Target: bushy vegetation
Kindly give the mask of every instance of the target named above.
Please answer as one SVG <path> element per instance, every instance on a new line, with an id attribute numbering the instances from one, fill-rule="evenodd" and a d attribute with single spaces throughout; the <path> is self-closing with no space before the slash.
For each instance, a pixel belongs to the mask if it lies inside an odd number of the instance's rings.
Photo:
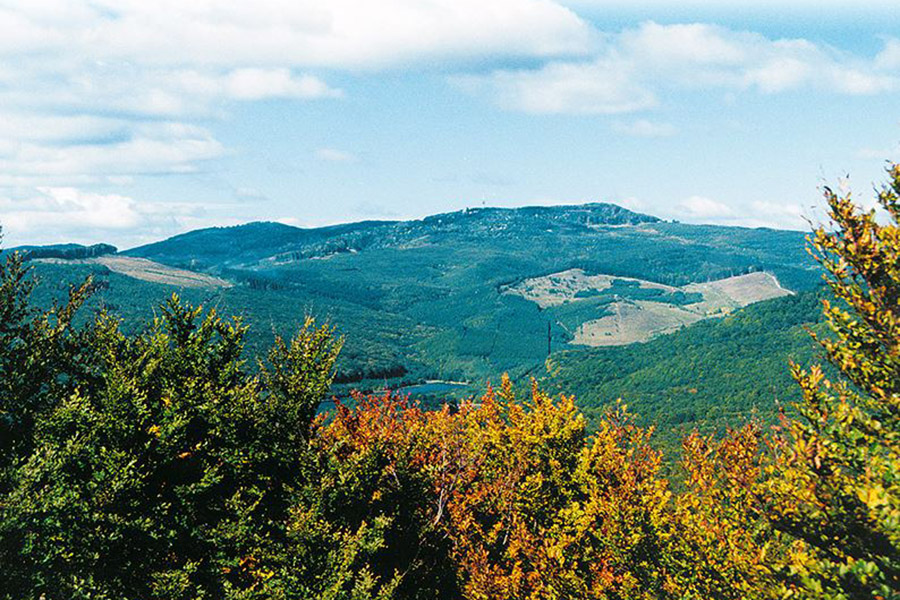
<path id="1" fill-rule="evenodd" d="M 328 393 L 341 341 L 308 319 L 291 339 L 278 338 L 253 368 L 241 352 L 247 326 L 172 298 L 147 328 L 126 334 L 117 319 L 103 313 L 78 325 L 75 316 L 92 290 L 90 281 L 71 290 L 67 301 L 48 310 L 34 308 L 30 273 L 17 254 L 0 266 L 0 548 L 0 597 L 12 600 L 196 598 L 431 598 L 764 599 L 900 599 L 900 496 L 898 402 L 900 395 L 900 165 L 880 196 L 888 224 L 856 209 L 849 198 L 826 193 L 836 231 L 818 230 L 813 243 L 836 300 L 823 306 L 828 333 L 818 337 L 835 375 L 828 380 L 819 366 L 793 368 L 802 395 L 796 411 L 770 433 L 753 421 L 719 436 L 694 431 L 681 442 L 682 484 L 673 486 L 662 474 L 663 454 L 650 443 L 654 429 L 641 427 L 621 405 L 612 406 L 590 432 L 571 396 L 550 397 L 535 385 L 523 398 L 506 377 L 477 400 L 430 412 L 389 395 L 357 398 L 317 417 L 318 402 Z"/>
<path id="2" fill-rule="evenodd" d="M 626 346 L 593 348 L 556 352 L 547 361 L 540 385 L 549 391 L 574 394 L 579 407 L 591 421 L 599 420 L 615 399 L 622 399 L 640 418 L 640 423 L 657 426 L 657 435 L 676 447 L 681 438 L 696 427 L 705 433 L 722 432 L 729 426 L 755 418 L 774 425 L 780 409 L 789 409 L 802 395 L 791 375 L 789 359 L 806 366 L 815 357 L 817 347 L 806 331 L 809 326 L 820 332 L 820 304 L 824 291 L 809 291 L 748 306 L 724 318 L 703 321 L 648 342 Z"/>

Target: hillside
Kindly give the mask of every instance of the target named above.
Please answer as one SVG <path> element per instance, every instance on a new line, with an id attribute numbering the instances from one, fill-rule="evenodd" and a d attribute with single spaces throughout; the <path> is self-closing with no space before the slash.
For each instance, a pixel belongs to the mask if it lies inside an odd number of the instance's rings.
<path id="1" fill-rule="evenodd" d="M 91 265 L 99 265 L 106 268 L 110 271 L 121 274 L 134 279 L 184 288 L 216 288 L 231 287 L 231 283 L 225 280 L 202 273 L 172 267 L 143 258 L 107 254 L 100 256 L 93 256 L 86 258 L 33 258 L 29 255 L 30 259 L 37 263 L 59 264 L 71 266 L 76 264 Z M 42 256 L 46 253 L 37 253 Z"/>
<path id="2" fill-rule="evenodd" d="M 98 290 L 92 306 L 110 309 L 135 328 L 150 319 L 156 302 L 178 290 L 188 301 L 215 305 L 221 313 L 242 315 L 252 332 L 248 340 L 251 351 L 266 347 L 273 333 L 288 334 L 309 314 L 334 324 L 347 343 L 338 365 L 337 394 L 351 387 L 370 389 L 436 380 L 469 381 L 476 387 L 507 370 L 514 378 L 541 374 L 548 352 L 592 356 L 583 345 L 608 345 L 650 340 L 708 318 L 714 319 L 696 335 L 715 330 L 717 318 L 754 302 L 815 288 L 820 277 L 804 249 L 804 235 L 798 232 L 682 224 L 665 221 L 606 203 L 574 206 L 474 209 L 403 222 L 363 222 L 308 230 L 270 222 L 199 230 L 113 255 L 35 265 L 49 284 L 41 292 L 46 301 L 59 296 L 66 284 L 93 272 Z M 587 383 L 571 382 L 576 391 Z"/>
<path id="3" fill-rule="evenodd" d="M 596 420 L 617 399 L 621 399 L 647 423 L 657 424 L 664 439 L 673 443 L 697 426 L 708 431 L 718 431 L 751 418 L 760 418 L 772 424 L 779 407 L 790 410 L 791 404 L 800 399 L 798 389 L 790 374 L 789 361 L 806 364 L 819 354 L 818 348 L 807 332 L 808 325 L 820 330 L 821 291 L 808 291 L 748 306 L 724 318 L 700 322 L 664 337 L 633 345 L 560 351 L 549 358 L 540 379 L 546 389 L 575 395 L 579 407 Z"/>

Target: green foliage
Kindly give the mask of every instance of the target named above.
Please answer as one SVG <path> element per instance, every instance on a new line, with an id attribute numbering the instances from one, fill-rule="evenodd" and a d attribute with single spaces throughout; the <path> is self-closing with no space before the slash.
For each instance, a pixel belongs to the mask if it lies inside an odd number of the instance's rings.
<path id="1" fill-rule="evenodd" d="M 29 307 L 30 280 L 19 256 L 11 255 L 0 271 L 4 344 L 1 353 L 4 439 L 3 489 L 0 498 L 0 563 L 4 575 L 0 598 L 156 598 L 385 597 L 396 585 L 393 572 L 382 581 L 365 564 L 382 546 L 387 519 L 328 521 L 323 518 L 322 478 L 335 477 L 309 445 L 314 410 L 329 387 L 339 346 L 327 328 L 316 328 L 310 320 L 290 342 L 278 341 L 257 375 L 247 370 L 241 356 L 245 327 L 238 321 L 223 321 L 214 311 L 202 312 L 172 297 L 148 329 L 136 335 L 124 335 L 117 321 L 104 315 L 78 329 L 72 325 L 73 313 L 83 301 L 90 285 L 75 289 L 68 305 L 42 313 Z"/>
<path id="2" fill-rule="evenodd" d="M 879 202 L 887 217 L 881 221 L 874 211 L 860 212 L 849 196 L 824 190 L 835 230 L 818 229 L 813 237 L 814 253 L 826 272 L 826 279 L 837 301 L 824 301 L 824 313 L 831 335 L 817 337 L 838 377 L 829 380 L 818 366 L 805 370 L 796 365 L 793 371 L 803 392 L 799 419 L 789 423 L 783 450 L 782 476 L 773 481 L 771 517 L 776 528 L 798 540 L 789 583 L 800 597 L 845 600 L 860 598 L 900 598 L 900 196 L 900 164 L 889 168 L 890 181 L 879 193 Z"/>
<path id="3" fill-rule="evenodd" d="M 621 347 L 587 348 L 554 353 L 548 360 L 542 383 L 547 389 L 574 394 L 581 409 L 596 422 L 616 399 L 621 399 L 646 423 L 656 425 L 662 438 L 674 451 L 681 437 L 696 428 L 706 432 L 719 432 L 755 417 L 774 424 L 779 406 L 787 406 L 800 397 L 787 363 L 792 358 L 799 363 L 807 363 L 814 356 L 814 345 L 809 339 L 805 326 L 818 322 L 820 316 L 818 292 L 805 292 L 746 307 L 727 317 L 705 321 L 644 343 Z"/>
<path id="4" fill-rule="evenodd" d="M 36 420 L 54 406 L 58 399 L 74 392 L 77 386 L 96 377 L 87 358 L 92 350 L 86 342 L 92 337 L 93 331 L 73 328 L 72 323 L 76 313 L 87 297 L 91 286 L 90 280 L 69 290 L 67 303 L 61 305 L 55 304 L 44 312 L 37 311 L 29 302 L 35 283 L 20 254 L 14 252 L 0 262 L 0 493 L 8 490 L 12 471 L 34 450 L 33 434 Z"/>

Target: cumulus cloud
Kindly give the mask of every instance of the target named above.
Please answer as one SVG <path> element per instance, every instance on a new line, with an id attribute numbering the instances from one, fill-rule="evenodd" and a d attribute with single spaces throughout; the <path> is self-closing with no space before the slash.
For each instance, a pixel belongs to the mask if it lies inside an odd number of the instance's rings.
<path id="1" fill-rule="evenodd" d="M 237 224 L 237 219 L 208 214 L 206 208 L 188 203 L 138 201 L 129 196 L 115 193 L 96 193 L 76 187 L 38 187 L 18 195 L 7 193 L 0 196 L 0 225 L 2 229 L 4 246 L 51 243 L 61 241 L 87 243 L 106 241 L 124 247 L 148 242 L 189 229 L 217 224 Z"/>
<path id="2" fill-rule="evenodd" d="M 180 0 L 139 1 L 133 0 L 39 0 L 0 5 L 0 83 L 11 83 L 0 88 L 0 101 L 5 107 L 42 108 L 55 113 L 97 113 L 102 111 L 174 118 L 220 110 L 223 102 L 280 98 L 310 99 L 342 97 L 343 92 L 312 71 L 326 69 L 332 71 L 398 67 L 412 64 L 451 65 L 458 61 L 585 54 L 592 48 L 596 32 L 569 9 L 548 0 L 391 0 L 365 4 L 352 0 L 260 0 L 251 4 L 237 0 L 184 2 Z"/>
<path id="3" fill-rule="evenodd" d="M 483 58 L 492 55 L 515 56 L 546 56 L 586 52 L 596 36 L 591 27 L 570 10 L 550 0 L 387 0 L 369 3 L 352 0 L 261 0 L 251 3 L 234 0 L 185 2 L 181 0 L 98 0 L 90 3 L 59 0 L 45 0 L 18 4 L 2 9 L 3 48 L 33 51 L 69 51 L 90 60 L 114 60 L 157 65 L 254 65 L 341 68 L 378 68 L 435 59 Z"/>
<path id="4" fill-rule="evenodd" d="M 886 40 L 884 48 L 874 59 L 857 57 L 802 39 L 771 39 L 757 33 L 740 31 L 703 23 L 665 25 L 648 21 L 636 28 L 609 35 L 593 60 L 557 61 L 537 68 L 495 71 L 490 74 L 464 80 L 468 89 L 488 96 L 503 108 L 540 113 L 619 113 L 640 111 L 656 106 L 661 92 L 672 89 L 688 90 L 715 89 L 732 92 L 754 91 L 765 95 L 804 89 L 847 95 L 870 95 L 900 90 L 900 44 L 894 39 Z"/>
<path id="5" fill-rule="evenodd" d="M 735 204 L 699 195 L 693 195 L 673 203 L 669 208 L 661 211 L 660 216 L 686 222 L 747 227 L 762 227 L 782 229 L 809 230 L 809 222 L 821 222 L 824 218 L 820 207 L 814 206 L 807 207 L 796 203 L 779 203 L 763 200 L 759 200 Z M 640 208 L 644 204 L 637 199 L 630 199 L 632 205 Z"/>
<path id="6" fill-rule="evenodd" d="M 21 200 L 3 199 L 0 204 L 3 208 L 3 228 L 13 233 L 37 227 L 64 227 L 70 229 L 90 228 L 117 229 L 136 227 L 142 220 L 133 200 L 117 194 L 106 194 L 86 193 L 74 188 L 48 188 L 42 187 L 37 189 L 38 195 Z"/>
<path id="7" fill-rule="evenodd" d="M 876 64 L 883 69 L 900 69 L 900 39 L 894 38 L 887 38 L 884 47 L 876 58 Z"/>
<path id="8" fill-rule="evenodd" d="M 90 215 L 106 209 L 121 217 L 141 206 L 118 196 L 94 197 L 84 190 L 91 185 L 129 182 L 140 175 L 194 172 L 229 152 L 204 122 L 226 118 L 237 104 L 264 100 L 333 101 L 345 95 L 334 79 L 368 71 L 421 66 L 440 69 L 519 58 L 540 59 L 586 55 L 594 48 L 597 32 L 573 12 L 551 0 L 387 0 L 369 3 L 352 0 L 195 0 L 39 0 L 0 3 L 0 197 L 19 198 L 14 206 L 5 200 L 2 216 L 11 230 L 42 223 L 61 229 L 67 222 L 93 226 Z M 320 160 L 353 161 L 352 154 L 325 148 L 318 153 Z M 161 216 L 143 220 L 111 220 L 151 229 Z M 170 205 L 153 205 L 174 219 L 189 219 Z M 55 210 L 63 217 L 48 218 Z"/>
<path id="9" fill-rule="evenodd" d="M 503 108 L 533 113 L 609 114 L 632 112 L 653 107 L 658 103 L 653 93 L 635 82 L 631 66 L 619 60 L 601 60 L 587 63 L 551 63 L 537 70 L 499 71 L 487 77 L 468 77 L 456 79 L 460 85 L 476 92 L 489 94 Z"/>
<path id="10" fill-rule="evenodd" d="M 225 148 L 204 128 L 177 122 L 143 122 L 117 125 L 116 121 L 97 120 L 94 127 L 86 127 L 81 136 L 77 135 L 79 129 L 64 119 L 58 122 L 38 117 L 27 116 L 20 122 L 13 116 L 6 120 L 6 129 L 19 129 L 33 121 L 42 122 L 52 125 L 38 134 L 23 133 L 19 139 L 0 146 L 0 187 L 12 180 L 21 185 L 57 181 L 86 181 L 100 177 L 131 176 L 138 174 L 182 173 L 196 171 L 199 163 L 221 156 Z"/>

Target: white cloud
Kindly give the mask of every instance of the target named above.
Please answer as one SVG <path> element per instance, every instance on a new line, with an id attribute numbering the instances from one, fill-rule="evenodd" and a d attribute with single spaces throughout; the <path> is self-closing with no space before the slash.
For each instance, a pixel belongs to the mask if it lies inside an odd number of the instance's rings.
<path id="1" fill-rule="evenodd" d="M 1 199 L 0 204 L 3 209 L 3 229 L 13 233 L 39 227 L 75 229 L 84 228 L 118 229 L 136 227 L 142 220 L 133 200 L 124 196 L 113 194 L 86 193 L 74 188 L 42 188 L 37 189 L 38 195 L 23 200 Z"/>
<path id="2" fill-rule="evenodd" d="M 764 227 L 780 229 L 809 230 L 809 222 L 815 222 L 823 218 L 818 207 L 807 207 L 791 202 L 753 201 L 737 204 L 724 202 L 700 195 L 694 195 L 676 202 L 667 210 L 663 210 L 659 216 L 692 223 L 699 223 L 746 227 Z"/>
<path id="3" fill-rule="evenodd" d="M 336 149 L 332 148 L 319 148 L 314 153 L 316 158 L 323 161 L 332 162 L 354 162 L 357 158 L 354 154 Z"/>
<path id="4" fill-rule="evenodd" d="M 3 10 L 0 31 L 12 38 L 2 48 L 54 51 L 66 50 L 89 60 L 115 60 L 154 65 L 280 66 L 342 68 L 369 68 L 413 63 L 432 59 L 449 60 L 492 56 L 549 56 L 584 52 L 593 44 L 594 30 L 570 10 L 550 0 L 382 0 L 378 2 L 360 2 L 356 0 L 259 0 L 250 4 L 239 0 L 158 0 L 152 3 L 139 0 L 104 0 L 92 2 L 57 2 L 51 11 L 42 2 L 21 3 Z"/>
<path id="5" fill-rule="evenodd" d="M 811 227 L 826 222 L 826 216 L 821 205 L 804 206 L 800 204 L 789 202 L 780 203 L 769 201 L 755 201 L 750 204 L 745 224 L 747 226 L 802 230 L 809 231 Z"/>
<path id="6" fill-rule="evenodd" d="M 618 60 L 602 60 L 589 63 L 551 63 L 537 70 L 499 71 L 487 77 L 457 78 L 458 85 L 475 92 L 488 94 L 503 108 L 531 113 L 610 114 L 633 112 L 653 107 L 658 102 L 652 93 L 635 82 L 628 65 Z"/>
<path id="7" fill-rule="evenodd" d="M 896 70 L 900 69 L 900 39 L 896 38 L 887 38 L 883 49 L 876 57 L 876 65 L 883 69 L 887 70 L 892 69 Z"/>
<path id="8" fill-rule="evenodd" d="M 652 214 L 652 207 L 647 202 L 640 198 L 632 196 L 620 198 L 609 200 L 613 203 L 635 212 L 650 214 Z"/>
<path id="9" fill-rule="evenodd" d="M 227 91 L 231 97 L 242 100 L 255 100 L 270 97 L 293 98 L 302 98 L 339 97 L 343 95 L 342 91 L 332 88 L 318 78 L 310 75 L 305 75 L 298 78 L 293 76 L 288 69 L 237 69 L 230 74 L 227 81 Z"/>
<path id="10" fill-rule="evenodd" d="M 618 122 L 613 124 L 613 130 L 622 134 L 637 137 L 657 138 L 662 137 L 670 137 L 676 134 L 678 131 L 676 127 L 667 123 L 657 123 L 644 119 L 640 119 L 633 122 L 627 123 Z"/>
<path id="11" fill-rule="evenodd" d="M 487 75 L 462 80 L 469 90 L 486 95 L 503 108 L 535 113 L 621 113 L 645 110 L 659 104 L 657 98 L 666 90 L 719 89 L 728 93 L 752 91 L 768 94 L 805 90 L 851 95 L 870 95 L 900 90 L 900 44 L 894 39 L 887 39 L 883 51 L 874 58 L 855 57 L 803 39 L 771 39 L 757 33 L 738 31 L 703 23 L 666 25 L 648 22 L 636 28 L 609 35 L 594 59 L 552 63 L 535 68 L 496 71 Z"/>
<path id="12" fill-rule="evenodd" d="M 23 195 L 0 194 L 0 225 L 3 235 L 3 247 L 10 247 L 23 244 L 42 244 L 62 241 L 84 243 L 109 242 L 124 247 L 153 241 L 191 229 L 213 225 L 237 224 L 238 219 L 220 214 L 210 215 L 204 207 L 188 203 L 156 202 L 139 201 L 122 194 L 97 193 L 74 187 L 38 187 Z"/>
<path id="13" fill-rule="evenodd" d="M 675 210 L 676 214 L 692 220 L 717 219 L 732 217 L 735 212 L 728 206 L 715 200 L 703 196 L 695 195 L 687 198 L 681 201 L 676 205 Z"/>
<path id="14" fill-rule="evenodd" d="M 198 163 L 221 156 L 225 151 L 224 147 L 204 128 L 177 122 L 148 122 L 123 124 L 121 130 L 102 120 L 92 121 L 97 127 L 86 127 L 85 134 L 89 139 L 91 135 L 116 134 L 112 140 L 78 140 L 72 125 L 64 119 L 57 122 L 27 115 L 22 123 L 13 118 L 7 120 L 7 127 L 15 130 L 33 122 L 45 122 L 56 125 L 37 135 L 22 134 L 22 141 L 15 141 L 0 149 L 0 173 L 16 178 L 21 184 L 34 179 L 36 185 L 52 180 L 75 181 L 101 176 L 129 176 L 137 174 L 174 173 L 192 172 L 198 169 Z M 28 137 L 45 138 L 32 140 Z M 0 177 L 0 188 L 4 181 Z"/>
<path id="15" fill-rule="evenodd" d="M 596 31 L 573 12 L 551 0 L 383 0 L 375 3 L 352 0 L 209 0 L 31 0 L 24 2 L 0 1 L 0 197 L 30 197 L 84 224 L 91 213 L 87 195 L 62 202 L 46 189 L 85 189 L 96 184 L 130 183 L 138 175 L 194 172 L 203 169 L 205 163 L 229 153 L 204 121 L 226 119 L 236 104 L 276 98 L 302 101 L 340 99 L 345 93 L 331 80 L 364 70 L 404 68 L 412 64 L 428 69 L 449 69 L 461 65 L 521 58 L 567 57 L 589 53 L 595 43 Z M 40 212 L 18 203 L 14 208 L 5 203 L 2 217 L 16 227 L 41 222 Z M 349 153 L 324 149 L 321 160 L 354 160 Z M 48 227 L 63 227 L 68 220 L 47 218 Z M 142 222 L 141 227 L 152 227 L 153 220 Z"/>
<path id="16" fill-rule="evenodd" d="M 623 54 L 634 57 L 643 63 L 654 63 L 664 70 L 673 67 L 681 68 L 687 65 L 739 65 L 747 60 L 748 47 L 755 39 L 754 34 L 732 32 L 716 26 L 698 23 L 686 24 L 660 25 L 654 22 L 646 22 L 636 29 L 626 30 L 619 36 L 618 43 Z"/>
<path id="17" fill-rule="evenodd" d="M 34 190 L 26 197 L 0 197 L 0 226 L 3 232 L 3 244 L 8 247 L 24 243 L 50 243 L 62 240 L 89 243 L 109 240 L 111 235 L 116 236 L 150 225 L 152 220 L 143 212 L 148 208 L 123 195 L 92 193 L 70 187 L 41 187 Z"/>
<path id="18" fill-rule="evenodd" d="M 94 139 L 108 139 L 112 137 L 121 136 L 128 130 L 128 123 L 122 119 L 90 115 L 64 115 L 40 114 L 16 111 L 0 114 L 0 139 L 9 142 L 43 142 L 70 143 Z"/>

